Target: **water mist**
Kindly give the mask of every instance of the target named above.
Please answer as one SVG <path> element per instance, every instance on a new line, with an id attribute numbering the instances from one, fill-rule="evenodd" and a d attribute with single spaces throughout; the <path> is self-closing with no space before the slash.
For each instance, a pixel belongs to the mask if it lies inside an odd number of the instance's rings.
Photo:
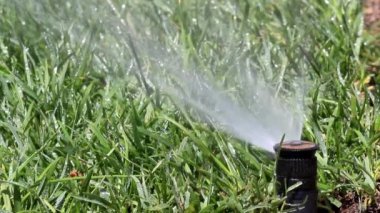
<path id="1" fill-rule="evenodd" d="M 47 0 L 42 0 L 27 4 L 22 1 L 16 1 L 15 5 L 21 10 L 27 11 L 39 24 L 47 37 L 54 32 L 61 32 L 62 36 L 68 36 L 70 41 L 74 45 L 80 45 L 87 42 L 91 42 L 90 48 L 95 55 L 95 65 L 107 71 L 107 64 L 115 64 L 124 69 L 127 75 L 134 75 L 149 93 L 154 89 L 170 96 L 172 101 L 181 108 L 190 112 L 195 118 L 211 124 L 220 129 L 242 140 L 262 149 L 273 152 L 273 146 L 280 141 L 284 134 L 286 139 L 295 140 L 300 139 L 304 119 L 303 100 L 306 88 L 304 77 L 298 74 L 288 77 L 292 79 L 287 85 L 283 85 L 284 79 L 288 76 L 286 66 L 278 66 L 272 69 L 279 73 L 277 79 L 274 84 L 262 68 L 271 66 L 270 47 L 262 51 L 262 57 L 258 56 L 261 62 L 250 56 L 250 49 L 254 48 L 250 42 L 234 35 L 232 30 L 226 33 L 223 23 L 215 23 L 212 30 L 217 35 L 215 39 L 223 39 L 217 44 L 224 58 L 216 63 L 225 63 L 225 66 L 211 64 L 212 60 L 206 60 L 201 56 L 198 60 L 193 60 L 188 56 L 189 48 L 184 45 L 178 28 L 167 15 L 160 15 L 162 26 L 160 30 L 155 30 L 152 21 L 140 14 L 138 10 L 127 5 L 114 5 L 111 0 L 103 1 L 59 1 L 54 4 Z M 59 8 L 56 12 L 49 10 L 47 5 Z M 283 55 L 284 65 L 287 57 Z"/>

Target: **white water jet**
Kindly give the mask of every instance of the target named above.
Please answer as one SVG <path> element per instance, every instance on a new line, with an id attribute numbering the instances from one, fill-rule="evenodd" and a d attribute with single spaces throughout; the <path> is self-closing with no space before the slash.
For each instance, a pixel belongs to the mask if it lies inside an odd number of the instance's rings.
<path id="1" fill-rule="evenodd" d="M 230 60 L 234 60 L 234 64 L 230 69 L 240 70 L 232 79 L 225 80 L 234 83 L 233 88 L 238 91 L 240 95 L 230 91 L 231 87 L 225 87 L 212 75 L 206 74 L 205 68 L 194 63 L 185 62 L 183 55 L 183 48 L 178 40 L 178 34 L 174 27 L 170 27 L 170 22 L 164 19 L 166 42 L 162 42 L 154 38 L 155 31 L 149 26 L 144 25 L 143 17 L 132 16 L 124 5 L 118 6 L 109 1 L 62 1 L 62 11 L 47 11 L 48 0 L 41 0 L 26 4 L 16 4 L 18 8 L 26 11 L 36 19 L 46 31 L 56 30 L 69 37 L 73 43 L 86 43 L 90 37 L 91 48 L 103 62 L 109 63 L 113 61 L 124 67 L 132 66 L 136 67 L 132 73 L 139 75 L 140 80 L 145 79 L 155 88 L 171 96 L 173 101 L 184 109 L 189 107 L 196 112 L 191 114 L 244 141 L 271 152 L 273 151 L 273 145 L 279 142 L 284 134 L 288 140 L 300 139 L 304 120 L 303 101 L 305 87 L 302 79 L 294 78 L 294 84 L 291 91 L 284 95 L 280 92 L 281 84 L 276 91 L 260 74 L 260 70 L 252 68 L 250 58 L 232 54 L 243 50 L 232 45 L 236 40 L 226 37 L 225 46 L 231 50 Z M 136 64 L 137 59 L 141 64 Z"/>
<path id="2" fill-rule="evenodd" d="M 178 61 L 181 61 L 177 54 L 173 54 L 174 50 L 169 52 L 162 49 L 156 52 L 149 49 L 149 58 L 156 63 L 158 67 L 162 68 L 166 72 L 155 73 L 151 73 L 151 79 L 153 79 L 154 85 L 169 94 L 178 105 L 190 105 L 204 121 L 214 123 L 221 129 L 237 137 L 258 147 L 272 152 L 274 145 L 279 142 L 284 134 L 286 139 L 290 140 L 295 139 L 300 139 L 302 130 L 302 124 L 304 120 L 303 103 L 302 99 L 303 91 L 301 87 L 294 91 L 293 96 L 285 98 L 280 96 L 276 96 L 275 92 L 266 86 L 265 82 L 257 76 L 253 80 L 252 70 L 246 70 L 246 78 L 239 78 L 238 82 L 248 91 L 244 97 L 246 102 L 251 104 L 250 107 L 242 105 L 235 100 L 227 93 L 225 88 L 218 87 L 216 83 L 204 76 L 200 75 L 196 68 L 190 70 L 183 67 Z M 295 85 L 300 84 L 299 79 L 295 79 Z M 166 78 L 161 74 L 165 73 Z"/>

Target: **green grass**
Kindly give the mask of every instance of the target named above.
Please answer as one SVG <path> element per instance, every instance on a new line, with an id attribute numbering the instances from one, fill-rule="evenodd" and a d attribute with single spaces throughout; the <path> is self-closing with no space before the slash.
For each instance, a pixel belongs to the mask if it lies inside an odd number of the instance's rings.
<path id="1" fill-rule="evenodd" d="M 0 0 L 0 169 L 0 210 L 12 212 L 105 212 L 139 212 L 143 211 L 206 212 L 275 212 L 284 200 L 277 197 L 274 187 L 274 162 L 265 154 L 245 143 L 214 129 L 212 125 L 198 122 L 172 103 L 171 99 L 158 91 L 149 92 L 141 85 L 141 75 L 127 75 L 126 67 L 115 55 L 104 67 L 98 66 L 100 57 L 92 41 L 80 43 L 54 23 L 65 15 L 70 17 L 70 13 L 59 6 L 42 1 L 52 16 L 48 21 L 34 16 L 37 14 Z M 184 51 L 181 57 L 201 68 L 205 73 L 232 86 L 225 92 L 233 94 L 238 84 L 232 84 L 237 71 L 232 69 L 235 57 L 248 58 L 275 87 L 279 80 L 285 85 L 290 84 L 296 75 L 305 74 L 312 80 L 311 88 L 307 98 L 308 114 L 302 138 L 317 142 L 321 148 L 318 154 L 318 184 L 320 192 L 320 205 L 329 208 L 341 207 L 337 195 L 354 191 L 361 198 L 365 208 L 373 202 L 378 192 L 377 182 L 380 178 L 379 143 L 380 132 L 379 91 L 368 91 L 364 80 L 370 75 L 365 70 L 368 63 L 378 63 L 379 49 L 371 45 L 372 37 L 362 32 L 361 9 L 357 1 L 303 1 L 295 0 L 279 2 L 266 0 L 242 1 L 159 1 L 128 1 L 127 8 L 132 8 L 130 14 L 140 14 L 141 21 L 158 35 L 156 39 L 166 43 L 169 36 L 178 36 L 178 43 Z M 90 32 L 103 32 L 97 23 L 99 17 L 88 17 L 85 24 Z M 122 62 L 135 63 L 136 55 L 128 49 Z M 173 32 L 165 28 L 165 20 L 177 27 Z M 82 175 L 70 178 L 70 172 L 75 169 Z M 241 52 L 231 53 L 231 46 L 240 47 Z M 281 67 L 287 71 L 287 78 L 281 79 Z M 112 2 L 121 6 L 122 0 Z M 137 72 L 138 66 L 131 67 Z"/>

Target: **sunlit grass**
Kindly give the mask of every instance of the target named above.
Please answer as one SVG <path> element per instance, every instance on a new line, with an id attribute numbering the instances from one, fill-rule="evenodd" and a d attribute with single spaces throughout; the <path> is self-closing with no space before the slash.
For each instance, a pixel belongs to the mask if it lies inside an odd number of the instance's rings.
<path id="1" fill-rule="evenodd" d="M 90 42 L 71 41 L 67 32 L 55 31 L 54 23 L 43 23 L 26 12 L 22 13 L 15 5 L 0 1 L 0 84 L 0 209 L 7 211 L 63 212 L 104 211 L 124 212 L 161 211 L 213 212 L 217 211 L 262 212 L 275 212 L 283 201 L 275 195 L 273 161 L 265 153 L 214 129 L 212 125 L 197 122 L 173 104 L 165 94 L 148 94 L 135 76 L 126 75 L 126 66 L 115 63 L 106 64 L 106 68 L 98 66 L 100 57 Z M 372 48 L 368 37 L 362 33 L 361 9 L 359 4 L 349 1 L 292 1 L 286 2 L 257 0 L 253 1 L 228 1 L 209 3 L 201 1 L 159 1 L 145 2 L 131 1 L 127 4 L 142 13 L 155 32 L 164 40 L 168 34 L 158 14 L 165 14 L 178 29 L 177 35 L 184 50 L 184 58 L 198 65 L 217 79 L 231 79 L 238 71 L 230 69 L 229 48 L 221 48 L 230 41 L 241 41 L 244 48 L 240 56 L 247 58 L 275 85 L 279 78 L 285 86 L 294 79 L 290 77 L 281 80 L 281 66 L 293 76 L 305 74 L 311 79 L 311 89 L 307 96 L 308 111 L 302 138 L 317 142 L 321 148 L 318 153 L 320 204 L 331 208 L 341 206 L 336 194 L 354 191 L 369 205 L 378 191 L 379 167 L 379 142 L 380 119 L 378 103 L 378 91 L 368 91 L 366 85 L 366 63 L 378 55 L 379 50 Z M 58 6 L 45 5 L 50 11 L 59 10 Z M 126 58 L 133 62 L 133 53 Z M 46 24 L 50 31 L 43 31 Z"/>

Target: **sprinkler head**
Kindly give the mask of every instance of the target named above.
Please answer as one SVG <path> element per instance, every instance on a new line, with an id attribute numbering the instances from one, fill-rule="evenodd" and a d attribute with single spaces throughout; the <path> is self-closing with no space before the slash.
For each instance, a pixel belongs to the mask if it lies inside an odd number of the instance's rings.
<path id="1" fill-rule="evenodd" d="M 317 165 L 317 161 L 315 154 L 318 149 L 318 145 L 307 141 L 296 140 L 294 141 L 288 141 L 281 144 L 275 144 L 274 149 L 279 157 L 277 161 L 276 171 L 277 187 L 278 194 L 281 196 L 287 196 L 286 202 L 288 209 L 294 209 L 298 213 L 310 213 L 317 212 L 317 189 L 316 185 Z M 289 191 L 289 187 L 300 182 L 300 185 L 294 189 Z"/>
<path id="2" fill-rule="evenodd" d="M 298 140 L 295 140 L 291 141 L 287 141 L 281 144 L 280 143 L 275 145 L 273 149 L 277 152 L 276 153 L 280 152 L 279 155 L 280 157 L 285 158 L 291 159 L 294 158 L 302 158 L 302 159 L 315 157 L 314 156 L 315 152 L 319 149 L 318 145 L 314 143 L 307 141 Z"/>

